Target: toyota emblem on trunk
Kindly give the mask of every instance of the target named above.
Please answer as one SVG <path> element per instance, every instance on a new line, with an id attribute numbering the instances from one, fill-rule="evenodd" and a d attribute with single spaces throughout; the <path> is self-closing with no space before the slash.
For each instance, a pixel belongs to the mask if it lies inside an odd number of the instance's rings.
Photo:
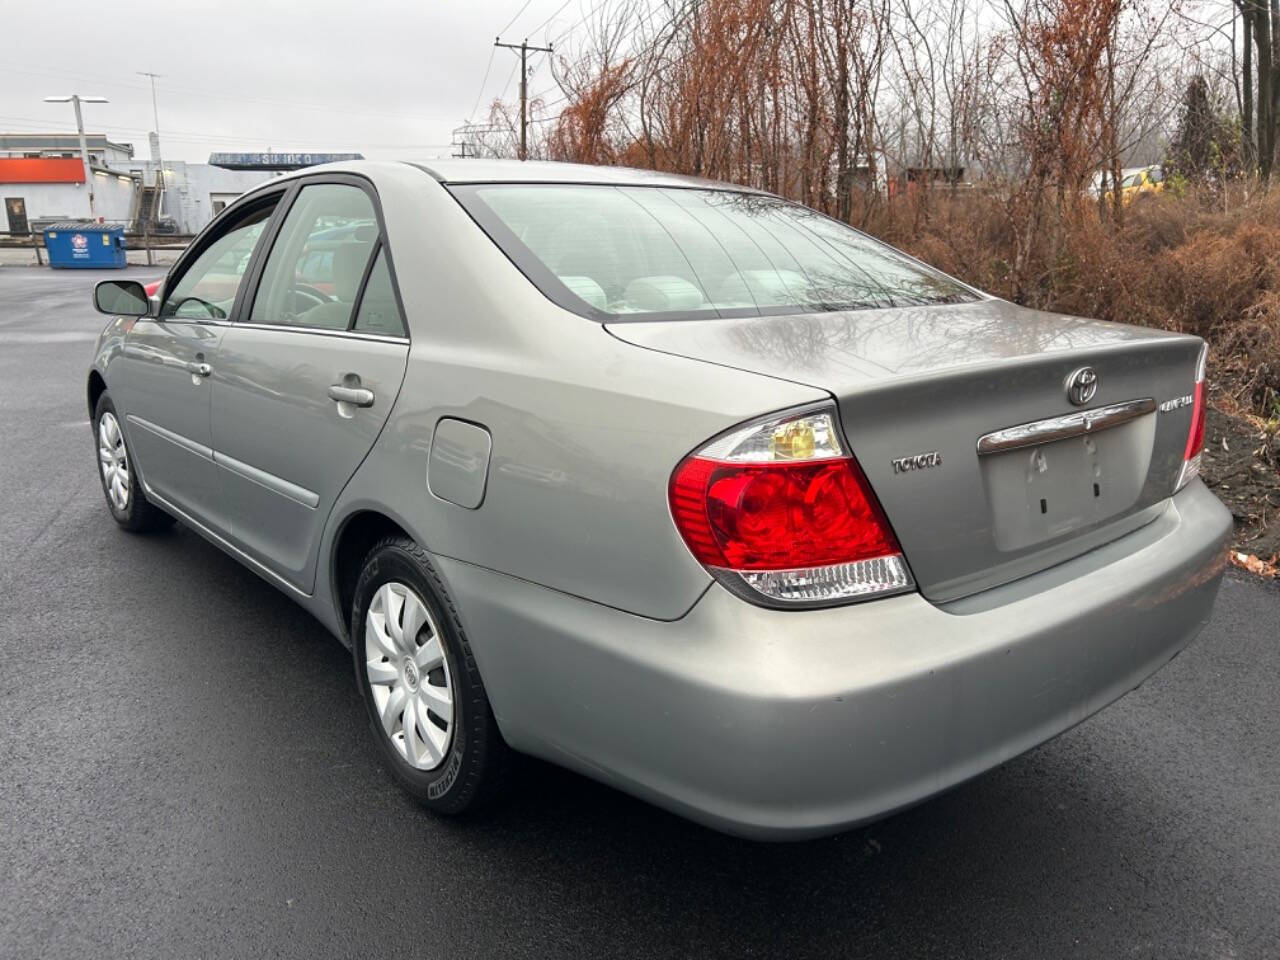
<path id="1" fill-rule="evenodd" d="M 1076 370 L 1069 375 L 1066 381 L 1066 390 L 1068 398 L 1072 404 L 1079 406 L 1088 403 L 1096 394 L 1098 383 L 1098 376 L 1094 368 L 1085 366 Z"/>

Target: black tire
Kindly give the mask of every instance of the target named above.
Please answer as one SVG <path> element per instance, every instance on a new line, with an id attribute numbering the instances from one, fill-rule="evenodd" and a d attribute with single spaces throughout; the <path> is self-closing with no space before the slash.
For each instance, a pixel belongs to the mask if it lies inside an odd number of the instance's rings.
<path id="1" fill-rule="evenodd" d="M 378 748 L 393 775 L 412 796 L 433 812 L 450 816 L 486 806 L 503 794 L 511 766 L 511 751 L 501 736 L 470 648 L 452 600 L 423 548 L 405 537 L 389 537 L 375 544 L 365 560 L 355 588 L 350 626 L 356 678 Z M 410 764 L 383 726 L 368 676 L 366 615 L 380 587 L 397 582 L 409 588 L 424 602 L 437 626 L 453 690 L 454 713 L 449 744 L 437 766 L 427 771 Z"/>
<path id="2" fill-rule="evenodd" d="M 101 423 L 105 414 L 110 414 L 118 424 L 120 419 L 108 392 L 103 391 L 96 403 L 93 421 L 93 440 L 99 480 L 109 512 L 113 518 L 121 527 L 132 532 L 150 532 L 167 528 L 175 522 L 173 517 L 151 503 L 147 498 L 138 479 L 133 453 L 121 428 L 120 439 L 124 449 L 127 466 L 127 496 L 125 505 L 122 509 L 112 498 L 99 452 Z"/>

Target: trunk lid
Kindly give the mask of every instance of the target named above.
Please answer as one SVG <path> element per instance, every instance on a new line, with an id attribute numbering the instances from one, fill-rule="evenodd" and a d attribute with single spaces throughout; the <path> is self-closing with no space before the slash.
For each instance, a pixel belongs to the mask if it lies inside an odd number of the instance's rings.
<path id="1" fill-rule="evenodd" d="M 1191 421 L 1195 373 L 1202 341 L 1194 337 L 1034 311 L 995 299 L 965 304 L 743 319 L 611 323 L 608 332 L 634 345 L 801 383 L 829 391 L 837 402 L 845 435 L 894 528 L 923 595 L 937 602 L 953 600 L 1047 568 L 1123 535 L 1155 517 L 1177 482 Z M 1079 405 L 1068 399 L 1067 380 L 1084 366 L 1096 372 L 1095 393 Z"/>

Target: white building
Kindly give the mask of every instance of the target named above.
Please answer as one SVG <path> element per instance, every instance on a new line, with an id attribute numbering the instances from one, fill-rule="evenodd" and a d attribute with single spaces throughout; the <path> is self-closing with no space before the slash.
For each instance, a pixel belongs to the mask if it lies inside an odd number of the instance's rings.
<path id="1" fill-rule="evenodd" d="M 0 134 L 0 196 L 4 201 L 7 222 L 0 222 L 0 230 L 18 234 L 40 229 L 42 223 L 73 220 L 100 220 L 123 223 L 132 232 L 148 222 L 157 233 L 196 234 L 229 202 L 247 190 L 285 171 L 337 159 L 358 158 L 351 154 L 214 154 L 210 163 L 165 162 L 162 198 L 158 208 L 157 161 L 135 159 L 133 145 L 112 142 L 103 134 L 85 134 L 94 185 L 92 211 L 76 134 L 22 134 Z"/>

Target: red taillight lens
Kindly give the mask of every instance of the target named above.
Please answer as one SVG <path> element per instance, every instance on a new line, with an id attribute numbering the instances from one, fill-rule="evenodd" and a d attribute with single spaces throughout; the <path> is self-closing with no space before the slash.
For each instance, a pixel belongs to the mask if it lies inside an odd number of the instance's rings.
<path id="1" fill-rule="evenodd" d="M 817 411 L 753 423 L 718 438 L 682 461 L 671 476 L 669 498 L 675 524 L 693 555 L 727 585 L 750 598 L 779 605 L 828 603 L 913 589 L 914 583 L 889 523 L 855 460 L 844 451 L 833 412 Z"/>
<path id="2" fill-rule="evenodd" d="M 1193 413 L 1192 422 L 1184 455 L 1184 460 L 1190 460 L 1201 452 L 1204 444 L 1205 422 L 1205 383 L 1202 378 L 1195 384 Z"/>
<path id="3" fill-rule="evenodd" d="M 1183 461 L 1175 487 L 1175 493 L 1199 475 L 1206 425 L 1206 386 L 1207 344 L 1201 350 L 1197 365 L 1193 399 L 1192 417 L 1184 453 Z"/>
<path id="4" fill-rule="evenodd" d="M 856 464 L 849 457 L 802 463 L 725 463 L 694 456 L 683 461 L 673 475 L 670 494 L 674 519 L 695 557 L 706 565 L 735 570 L 783 570 L 857 561 L 898 553 L 900 548 Z"/>

